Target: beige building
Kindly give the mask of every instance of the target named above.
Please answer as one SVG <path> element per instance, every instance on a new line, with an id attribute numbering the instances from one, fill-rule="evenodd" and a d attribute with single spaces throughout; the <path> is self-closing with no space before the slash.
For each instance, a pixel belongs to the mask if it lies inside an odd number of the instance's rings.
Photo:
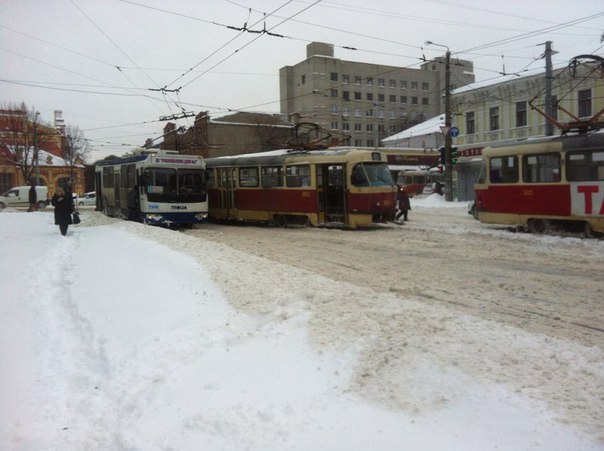
<path id="1" fill-rule="evenodd" d="M 307 59 L 293 66 L 285 66 L 280 69 L 280 89 L 281 111 L 293 123 L 316 123 L 331 134 L 331 143 L 340 142 L 343 137 L 350 138 L 345 144 L 357 146 L 374 147 L 384 138 L 444 112 L 442 98 L 445 86 L 445 58 L 439 58 L 421 64 L 418 69 L 347 61 L 335 58 L 333 44 L 314 42 L 307 46 Z M 450 65 L 452 88 L 474 82 L 473 62 L 454 59 Z"/>
<path id="2" fill-rule="evenodd" d="M 453 92 L 454 124 L 460 129 L 460 135 L 453 141 L 461 148 L 481 148 L 492 143 L 546 135 L 546 118 L 529 105 L 530 100 L 540 110 L 545 111 L 545 75 L 541 74 L 519 78 L 515 77 L 499 83 L 481 87 L 464 87 Z M 565 110 L 578 118 L 590 118 L 604 108 L 604 83 L 599 70 L 597 74 L 588 66 L 580 66 L 575 74 L 566 68 L 553 71 L 552 92 L 552 105 L 558 104 L 562 109 L 555 110 L 553 118 L 563 123 L 575 120 Z M 561 134 L 561 129 L 554 127 L 553 134 Z"/>

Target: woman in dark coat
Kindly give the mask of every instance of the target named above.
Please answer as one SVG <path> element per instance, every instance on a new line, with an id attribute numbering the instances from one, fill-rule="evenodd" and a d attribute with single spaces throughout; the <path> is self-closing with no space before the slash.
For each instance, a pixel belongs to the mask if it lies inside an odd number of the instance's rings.
<path id="1" fill-rule="evenodd" d="M 405 221 L 409 220 L 408 219 L 408 212 L 411 208 L 409 198 L 404 186 L 399 185 L 397 194 L 398 204 L 399 211 L 395 218 L 397 222 L 402 215 Z"/>
<path id="2" fill-rule="evenodd" d="M 72 224 L 72 214 L 74 209 L 72 196 L 66 195 L 62 188 L 58 187 L 52 198 L 51 203 L 55 208 L 54 210 L 55 224 L 59 226 L 61 234 L 65 236 L 67 232 L 69 224 Z"/>

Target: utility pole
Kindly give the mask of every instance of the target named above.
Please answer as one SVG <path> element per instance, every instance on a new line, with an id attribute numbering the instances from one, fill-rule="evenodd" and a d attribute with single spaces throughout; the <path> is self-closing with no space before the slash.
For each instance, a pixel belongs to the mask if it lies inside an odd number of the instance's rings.
<path id="1" fill-rule="evenodd" d="M 438 44 L 431 41 L 426 41 L 425 45 L 432 45 L 446 48 L 445 61 L 445 90 L 444 94 L 445 98 L 445 138 L 444 142 L 445 152 L 445 201 L 453 201 L 452 148 L 452 138 L 451 134 L 452 120 L 451 95 L 451 76 L 450 63 L 451 55 L 449 47 L 444 45 Z"/>
<path id="2" fill-rule="evenodd" d="M 552 59 L 553 52 L 552 49 L 552 41 L 545 41 L 545 51 L 544 56 L 546 61 L 545 76 L 545 113 L 550 118 L 554 118 L 554 106 L 552 100 L 552 80 L 553 76 Z M 550 120 L 546 120 L 545 125 L 545 136 L 553 136 L 553 124 Z"/>

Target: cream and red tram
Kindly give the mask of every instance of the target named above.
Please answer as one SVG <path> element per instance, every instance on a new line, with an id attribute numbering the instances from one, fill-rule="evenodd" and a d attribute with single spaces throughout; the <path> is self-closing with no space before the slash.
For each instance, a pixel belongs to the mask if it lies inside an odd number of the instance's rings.
<path id="1" fill-rule="evenodd" d="M 593 231 L 604 233 L 604 131 L 530 140 L 519 144 L 490 147 L 483 150 L 483 167 L 475 188 L 475 203 L 480 222 L 522 226 L 535 233 L 542 233 L 552 228 L 559 228 L 584 231 L 588 236 Z"/>
<path id="2" fill-rule="evenodd" d="M 300 224 L 317 226 L 328 225 L 350 228 L 363 227 L 374 223 L 393 219 L 396 205 L 396 188 L 389 171 L 386 159 L 380 152 L 353 148 L 333 148 L 324 150 L 301 151 L 297 150 L 281 150 L 227 157 L 210 158 L 206 160 L 209 174 L 208 190 L 210 219 L 219 220 L 255 221 L 272 223 L 282 226 L 290 224 Z"/>

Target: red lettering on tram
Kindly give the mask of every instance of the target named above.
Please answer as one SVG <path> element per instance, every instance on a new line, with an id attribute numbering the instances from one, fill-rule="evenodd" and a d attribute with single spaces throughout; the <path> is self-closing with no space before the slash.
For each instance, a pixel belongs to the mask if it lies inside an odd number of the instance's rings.
<path id="1" fill-rule="evenodd" d="M 593 208 L 592 195 L 599 192 L 599 187 L 596 185 L 591 185 L 587 186 L 578 186 L 577 189 L 578 192 L 584 194 L 585 214 L 592 214 Z M 601 207 L 599 214 L 604 214 L 604 201 Z"/>

